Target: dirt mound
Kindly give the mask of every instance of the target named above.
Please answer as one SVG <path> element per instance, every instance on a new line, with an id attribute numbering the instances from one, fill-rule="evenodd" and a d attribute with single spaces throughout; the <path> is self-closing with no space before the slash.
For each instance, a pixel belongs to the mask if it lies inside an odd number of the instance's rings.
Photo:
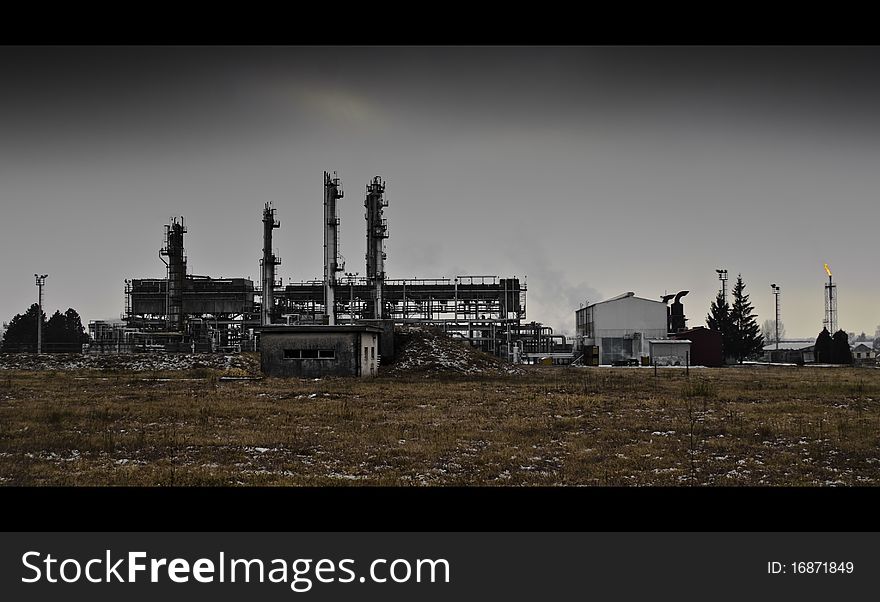
<path id="1" fill-rule="evenodd" d="M 259 372 L 259 355 L 251 353 L 231 354 L 142 353 L 124 354 L 37 354 L 16 353 L 14 354 L 0 354 L 0 370 L 55 371 L 93 370 L 131 372 L 176 371 L 198 369 L 208 369 L 250 374 Z"/>
<path id="2" fill-rule="evenodd" d="M 388 367 L 386 374 L 396 376 L 410 375 L 414 374 L 427 376 L 460 374 L 465 375 L 501 375 L 522 373 L 522 369 L 476 349 L 465 342 L 456 340 L 437 328 L 422 326 L 408 326 L 395 328 L 395 343 L 396 353 L 394 362 Z"/>

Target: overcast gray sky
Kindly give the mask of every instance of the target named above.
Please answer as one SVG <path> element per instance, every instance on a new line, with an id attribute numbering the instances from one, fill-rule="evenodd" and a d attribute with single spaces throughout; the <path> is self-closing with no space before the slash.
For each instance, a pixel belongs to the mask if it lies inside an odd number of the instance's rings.
<path id="1" fill-rule="evenodd" d="M 282 226 L 275 236 L 284 281 L 317 278 L 322 274 L 322 172 L 337 170 L 347 194 L 340 204 L 341 248 L 349 270 L 364 273 L 363 189 L 374 174 L 387 180 L 389 230 L 387 272 L 390 278 L 488 274 L 528 276 L 528 317 L 571 334 L 578 303 L 605 299 L 627 291 L 651 298 L 689 288 L 684 302 L 690 325 L 701 325 L 718 287 L 716 267 L 742 273 L 761 322 L 774 314 L 770 282 L 780 284 L 783 321 L 789 336 L 816 336 L 823 320 L 823 262 L 829 262 L 838 284 L 841 328 L 872 333 L 880 322 L 876 195 L 880 182 L 880 48 L 692 47 L 273 47 L 5 48 L 0 49 L 0 192 L 2 235 L 0 319 L 8 320 L 36 300 L 33 273 L 47 273 L 46 309 L 76 308 L 86 320 L 118 317 L 123 310 L 123 279 L 165 276 L 159 253 L 164 225 L 173 214 L 186 216 L 188 265 L 194 274 L 259 279 L 262 203 L 274 200 Z"/>

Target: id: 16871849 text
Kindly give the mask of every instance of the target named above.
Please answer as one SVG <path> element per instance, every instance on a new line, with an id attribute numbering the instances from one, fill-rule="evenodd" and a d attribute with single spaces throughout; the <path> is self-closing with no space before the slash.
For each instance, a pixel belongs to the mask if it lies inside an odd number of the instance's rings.
<path id="1" fill-rule="evenodd" d="M 800 561 L 786 562 L 772 561 L 767 563 L 767 572 L 771 574 L 850 574 L 854 572 L 854 563 L 850 561 Z"/>

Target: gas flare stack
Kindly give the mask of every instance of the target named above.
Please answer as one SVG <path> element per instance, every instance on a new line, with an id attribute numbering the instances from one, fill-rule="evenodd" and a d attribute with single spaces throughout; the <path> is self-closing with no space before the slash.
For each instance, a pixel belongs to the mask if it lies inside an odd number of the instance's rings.
<path id="1" fill-rule="evenodd" d="M 836 284 L 833 283 L 832 277 L 832 273 L 827 263 L 824 263 L 824 269 L 828 277 L 828 281 L 825 285 L 825 318 L 823 322 L 824 327 L 833 335 L 837 330 L 837 297 Z"/>

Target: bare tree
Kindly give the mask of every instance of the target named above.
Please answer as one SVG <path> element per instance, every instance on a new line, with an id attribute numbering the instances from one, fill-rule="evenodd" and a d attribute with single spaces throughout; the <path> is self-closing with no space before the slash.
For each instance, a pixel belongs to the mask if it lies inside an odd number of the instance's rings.
<path id="1" fill-rule="evenodd" d="M 762 334 L 766 345 L 777 342 L 776 337 L 776 321 L 768 319 L 763 322 L 762 329 Z M 779 341 L 783 340 L 785 337 L 785 330 L 784 323 L 780 320 L 779 327 Z"/>

